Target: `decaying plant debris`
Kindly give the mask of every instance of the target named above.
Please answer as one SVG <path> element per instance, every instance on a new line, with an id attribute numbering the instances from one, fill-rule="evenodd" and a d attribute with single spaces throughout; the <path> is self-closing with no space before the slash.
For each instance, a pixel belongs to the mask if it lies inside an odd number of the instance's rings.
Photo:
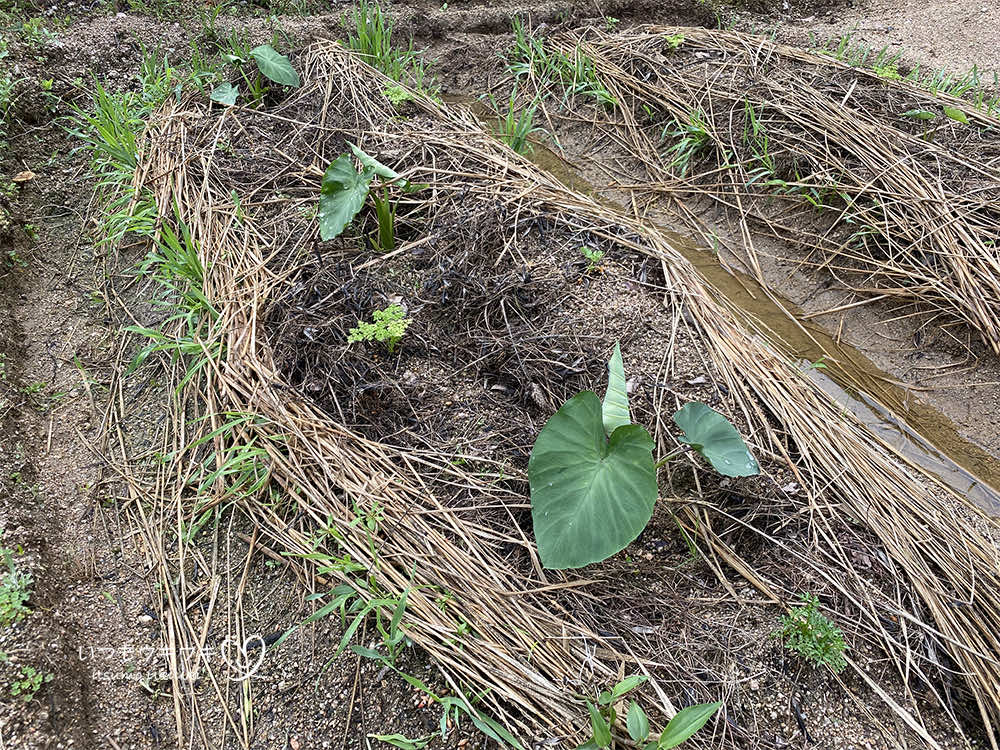
<path id="1" fill-rule="evenodd" d="M 629 672 L 649 674 L 646 696 L 664 717 L 693 699 L 733 698 L 731 714 L 717 724 L 710 745 L 768 746 L 753 720 L 739 716 L 740 692 L 721 663 L 710 663 L 659 627 L 622 628 L 619 613 L 625 603 L 650 595 L 619 560 L 588 570 L 586 579 L 543 572 L 525 530 L 524 449 L 542 419 L 568 394 L 598 377 L 614 336 L 585 316 L 550 318 L 551 308 L 568 311 L 551 289 L 568 288 L 566 272 L 584 243 L 629 260 L 658 285 L 646 314 L 663 316 L 658 361 L 646 364 L 649 383 L 669 381 L 684 355 L 715 376 L 723 403 L 773 475 L 793 478 L 801 493 L 782 493 L 774 482 L 707 491 L 676 507 L 725 587 L 734 569 L 769 601 L 789 602 L 796 593 L 792 572 L 807 569 L 851 618 L 858 661 L 851 662 L 855 683 L 891 707 L 906 731 L 937 747 L 922 710 L 957 718 L 962 700 L 951 670 L 961 672 L 989 730 L 999 718 L 1000 575 L 995 562 L 995 523 L 917 472 L 837 407 L 704 282 L 662 235 L 567 189 L 498 143 L 461 109 L 445 109 L 414 91 L 402 118 L 384 93 L 390 82 L 337 44 L 319 43 L 298 57 L 304 88 L 270 111 L 208 110 L 204 103 L 167 104 L 146 133 L 136 188 L 153 191 L 161 217 L 174 215 L 189 229 L 205 272 L 202 291 L 214 310 L 195 333 L 206 363 L 181 392 L 167 456 L 151 486 L 135 481 L 164 589 L 171 636 L 179 643 L 198 643 L 212 614 L 192 615 L 185 584 L 173 585 L 191 550 L 181 535 L 158 534 L 158 525 L 192 517 L 184 481 L 193 462 L 220 465 L 237 450 L 250 450 L 267 472 L 265 487 L 234 496 L 218 481 L 215 503 L 239 505 L 275 547 L 293 554 L 349 555 L 384 592 L 408 598 L 404 620 L 408 636 L 431 655 L 458 694 L 487 692 L 480 706 L 524 739 L 578 736 L 587 724 L 579 698 Z M 319 245 L 311 214 L 323 169 L 350 141 L 426 188 L 400 199 L 398 255 L 373 255 L 360 236 Z M 346 329 L 416 280 L 413 298 L 427 304 L 400 346 L 425 350 L 438 371 L 408 373 L 374 350 L 346 349 Z M 412 405 L 406 384 L 438 375 L 452 387 L 476 367 L 491 372 L 485 386 L 500 398 L 497 432 L 489 439 Z M 677 393 L 670 388 L 651 388 L 636 407 L 663 451 L 673 445 L 665 418 Z M 174 691 L 179 736 L 198 712 Z M 652 612 L 670 610 L 675 601 L 646 602 Z M 786 559 L 786 567 L 756 565 L 769 556 Z"/>
<path id="2" fill-rule="evenodd" d="M 740 229 L 748 267 L 762 277 L 750 227 L 762 227 L 803 249 L 801 262 L 830 271 L 846 287 L 862 294 L 917 300 L 942 313 L 941 321 L 960 319 L 973 328 L 994 352 L 1000 352 L 1000 258 L 996 244 L 1000 231 L 1000 171 L 998 167 L 1000 119 L 946 93 L 931 93 L 901 79 L 895 67 L 882 71 L 858 68 L 825 56 L 742 33 L 680 27 L 644 27 L 627 34 L 608 34 L 596 29 L 547 41 L 551 49 L 589 60 L 600 82 L 620 105 L 603 117 L 622 145 L 643 163 L 652 181 L 636 187 L 641 200 L 653 192 L 680 198 L 707 195 L 731 211 Z M 670 134 L 689 127 L 700 137 L 692 166 L 679 170 Z M 695 217 L 678 202 L 677 213 L 696 223 Z"/>

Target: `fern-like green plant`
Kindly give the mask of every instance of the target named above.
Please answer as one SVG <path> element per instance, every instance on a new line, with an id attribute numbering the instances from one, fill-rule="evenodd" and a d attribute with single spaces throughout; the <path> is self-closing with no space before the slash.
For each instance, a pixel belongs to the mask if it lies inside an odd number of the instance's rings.
<path id="1" fill-rule="evenodd" d="M 382 310 L 373 311 L 373 323 L 359 321 L 357 325 L 349 330 L 348 343 L 353 343 L 375 341 L 385 344 L 389 353 L 393 353 L 396 347 L 401 340 L 412 319 L 406 318 L 403 310 L 398 304 L 392 304 Z"/>
<path id="2" fill-rule="evenodd" d="M 847 666 L 844 652 L 847 647 L 844 640 L 843 633 L 833 622 L 818 610 L 818 600 L 815 595 L 805 594 L 800 597 L 803 603 L 781 619 L 780 627 L 772 636 L 781 639 L 787 649 L 800 654 L 817 667 L 825 665 L 838 674 Z"/>

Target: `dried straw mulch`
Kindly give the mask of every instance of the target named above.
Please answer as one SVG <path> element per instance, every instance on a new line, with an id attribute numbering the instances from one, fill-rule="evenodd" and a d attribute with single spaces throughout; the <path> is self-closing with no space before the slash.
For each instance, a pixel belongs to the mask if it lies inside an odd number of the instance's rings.
<path id="1" fill-rule="evenodd" d="M 939 313 L 939 321 L 962 320 L 996 353 L 1000 351 L 1000 120 L 963 100 L 800 49 L 748 34 L 683 27 L 643 27 L 623 35 L 593 29 L 546 41 L 551 49 L 590 60 L 598 78 L 622 106 L 598 116 L 602 127 L 643 164 L 652 182 L 632 186 L 641 202 L 652 193 L 676 197 L 675 211 L 696 226 L 699 219 L 683 205 L 684 198 L 703 194 L 731 211 L 750 268 L 762 276 L 752 229 L 762 228 L 802 249 L 795 261 L 830 271 L 842 285 L 862 295 L 920 302 Z M 693 124 L 706 131 L 708 137 L 684 175 L 675 165 L 670 133 Z M 946 107 L 964 114 L 965 125 L 943 114 Z M 932 115 L 931 121 L 903 116 L 916 110 Z"/>

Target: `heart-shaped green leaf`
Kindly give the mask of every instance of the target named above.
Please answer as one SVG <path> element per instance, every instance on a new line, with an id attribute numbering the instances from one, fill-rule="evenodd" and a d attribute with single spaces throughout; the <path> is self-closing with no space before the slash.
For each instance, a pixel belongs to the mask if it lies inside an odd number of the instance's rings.
<path id="1" fill-rule="evenodd" d="M 637 424 L 618 427 L 608 440 L 605 436 L 600 399 L 592 391 L 584 391 L 571 398 L 549 419 L 536 440 L 528 465 L 534 532 L 543 566 L 556 569 L 576 568 L 606 559 L 620 551 L 636 538 L 649 521 L 658 493 L 652 454 L 654 444 L 647 431 Z"/>
<path id="2" fill-rule="evenodd" d="M 321 240 L 326 241 L 336 238 L 357 214 L 361 210 L 368 195 L 371 182 L 375 174 L 374 170 L 367 166 L 360 174 L 355 168 L 349 155 L 343 154 L 330 164 L 323 176 L 318 211 Z"/>
<path id="3" fill-rule="evenodd" d="M 300 86 L 300 78 L 288 59 L 279 53 L 270 46 L 265 44 L 257 47 L 249 52 L 256 62 L 259 70 L 265 77 L 278 84 L 296 87 Z"/>
<path id="4" fill-rule="evenodd" d="M 732 477 L 750 476 L 759 474 L 759 466 L 736 429 L 724 416 L 706 405 L 698 402 L 689 402 L 672 416 L 674 420 L 684 433 L 682 440 L 703 456 L 721 474 Z"/>
<path id="5" fill-rule="evenodd" d="M 239 93 L 239 89 L 228 82 L 224 82 L 214 87 L 210 94 L 210 100 L 227 106 L 231 106 L 235 105 Z"/>
<path id="6" fill-rule="evenodd" d="M 622 356 L 619 344 L 616 342 L 612 357 L 608 364 L 609 374 L 608 386 L 602 408 L 603 422 L 606 434 L 611 435 L 617 428 L 631 423 Z"/>
<path id="7" fill-rule="evenodd" d="M 658 750 L 668 750 L 679 745 L 687 740 L 706 724 L 722 705 L 722 701 L 713 703 L 694 705 L 681 710 L 669 722 L 662 733 L 657 746 Z"/>

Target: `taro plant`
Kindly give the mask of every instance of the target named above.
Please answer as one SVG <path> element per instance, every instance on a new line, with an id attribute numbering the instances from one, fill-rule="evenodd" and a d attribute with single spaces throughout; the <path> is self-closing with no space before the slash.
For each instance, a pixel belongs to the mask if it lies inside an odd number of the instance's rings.
<path id="1" fill-rule="evenodd" d="M 300 78 L 288 59 L 276 51 L 272 46 L 265 44 L 256 47 L 243 54 L 224 54 L 223 59 L 236 66 L 237 71 L 246 87 L 247 93 L 253 103 L 259 103 L 266 92 L 265 78 L 276 84 L 295 88 L 300 86 Z M 234 106 L 240 94 L 239 87 L 227 81 L 217 85 L 210 93 L 210 100 L 228 106 Z M 256 63 L 256 73 L 252 72 L 248 64 L 251 60 Z"/>
<path id="2" fill-rule="evenodd" d="M 393 170 L 382 164 L 353 144 L 349 144 L 351 151 L 361 165 L 360 173 L 355 167 L 350 153 L 343 153 L 329 165 L 323 176 L 317 214 L 321 239 L 325 241 L 336 239 L 362 209 L 372 189 L 372 183 L 376 175 L 383 180 L 381 195 L 375 193 L 375 209 L 379 227 L 379 246 L 384 250 L 394 249 L 395 208 L 390 204 L 387 189 L 390 185 L 398 185 L 406 192 L 421 189 L 423 185 L 414 185 L 403 179 Z"/>
<path id="3" fill-rule="evenodd" d="M 721 701 L 689 706 L 678 712 L 666 725 L 656 740 L 651 740 L 651 729 L 649 717 L 636 700 L 630 700 L 625 717 L 626 729 L 631 739 L 644 750 L 667 750 L 678 746 L 698 732 L 715 714 L 722 705 Z M 580 746 L 575 750 L 591 750 L 608 747 L 612 744 L 613 731 L 619 721 L 619 710 L 623 709 L 625 696 L 645 681 L 646 677 L 639 675 L 632 675 L 625 678 L 609 690 L 600 692 L 596 704 L 588 700 L 587 705 L 590 716 L 592 736 L 589 741 Z"/>
<path id="4" fill-rule="evenodd" d="M 579 568 L 608 558 L 628 546 L 649 523 L 658 494 L 656 474 L 659 467 L 689 449 L 698 453 L 722 475 L 736 477 L 759 474 L 759 466 L 735 428 L 727 419 L 703 403 L 690 402 L 672 416 L 683 432 L 682 447 L 655 463 L 653 459 L 654 442 L 645 428 L 631 422 L 621 348 L 616 344 L 609 366 L 609 382 L 603 404 L 596 394 L 586 390 L 569 399 L 546 423 L 534 444 L 528 467 L 534 532 L 543 566 L 555 569 Z"/>
<path id="5" fill-rule="evenodd" d="M 376 192 L 371 193 L 378 226 L 378 230 L 376 238 L 378 247 L 385 252 L 395 250 L 395 226 L 396 206 L 390 201 L 387 188 L 383 188 L 380 194 Z"/>

